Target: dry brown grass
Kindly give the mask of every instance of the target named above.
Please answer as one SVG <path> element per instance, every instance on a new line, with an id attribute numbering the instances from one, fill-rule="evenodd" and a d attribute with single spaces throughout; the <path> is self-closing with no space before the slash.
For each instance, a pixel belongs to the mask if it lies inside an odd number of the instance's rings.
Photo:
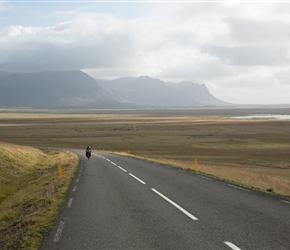
<path id="1" fill-rule="evenodd" d="M 260 169 L 242 168 L 238 168 L 218 166 L 200 165 L 200 171 L 204 173 L 208 173 L 214 175 L 223 179 L 232 180 L 241 185 L 244 185 L 248 187 L 257 188 L 263 191 L 273 192 L 287 196 L 290 196 L 290 174 L 288 169 L 280 169 L 278 172 L 277 169 Z"/>

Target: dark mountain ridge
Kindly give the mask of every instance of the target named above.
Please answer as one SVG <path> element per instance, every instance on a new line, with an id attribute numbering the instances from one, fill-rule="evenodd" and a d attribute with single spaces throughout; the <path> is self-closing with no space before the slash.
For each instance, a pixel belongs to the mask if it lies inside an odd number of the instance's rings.
<path id="1" fill-rule="evenodd" d="M 120 97 L 128 101 L 139 105 L 146 106 L 169 107 L 183 107 L 206 106 L 224 106 L 229 104 L 222 101 L 212 95 L 204 84 L 200 84 L 189 82 L 182 82 L 178 84 L 169 82 L 165 82 L 161 80 L 147 76 L 141 76 L 139 77 L 124 77 L 113 80 L 97 80 L 97 83 L 101 86 L 110 90 Z"/>
<path id="2" fill-rule="evenodd" d="M 182 82 L 179 84 L 169 83 L 146 76 L 141 76 L 136 78 L 130 77 L 125 77 L 112 80 L 96 80 L 78 69 L 71 71 L 37 72 L 22 73 L 18 72 L 8 72 L 0 71 L 0 107 L 13 108 L 74 108 L 78 109 L 85 108 L 131 108 L 154 107 L 184 107 L 207 106 L 222 106 L 228 105 L 211 95 L 204 84 L 197 84 L 186 82 Z"/>
<path id="3" fill-rule="evenodd" d="M 125 101 L 112 94 L 107 90 L 99 86 L 94 79 L 81 71 L 75 71 L 47 72 L 20 73 L 0 74 L 0 105 L 6 107 L 17 107 L 40 108 L 113 108 L 121 106 Z"/>

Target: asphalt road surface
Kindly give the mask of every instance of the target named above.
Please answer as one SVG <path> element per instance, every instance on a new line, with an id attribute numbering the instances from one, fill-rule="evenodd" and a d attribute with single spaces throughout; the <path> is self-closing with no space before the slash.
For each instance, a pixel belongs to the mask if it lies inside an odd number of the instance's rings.
<path id="1" fill-rule="evenodd" d="M 194 173 L 148 162 L 124 156 L 120 156 L 103 152 L 93 152 L 91 159 L 87 161 L 83 151 L 75 151 L 81 158 L 81 163 L 67 195 L 59 216 L 54 227 L 41 245 L 41 249 L 207 249 L 249 249 L 259 249 L 268 250 L 290 249 L 290 202 L 285 199 L 242 188 L 228 183 Z"/>

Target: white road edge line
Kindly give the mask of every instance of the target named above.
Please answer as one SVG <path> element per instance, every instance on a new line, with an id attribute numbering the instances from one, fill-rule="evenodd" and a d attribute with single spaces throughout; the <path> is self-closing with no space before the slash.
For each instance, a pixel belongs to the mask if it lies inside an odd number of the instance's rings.
<path id="1" fill-rule="evenodd" d="M 290 202 L 285 200 L 280 200 L 285 203 L 290 204 Z"/>
<path id="2" fill-rule="evenodd" d="M 210 178 L 203 176 L 197 176 L 199 177 L 207 180 L 212 180 Z"/>
<path id="3" fill-rule="evenodd" d="M 234 250 L 241 250 L 241 249 L 232 243 L 227 241 L 224 241 L 225 244 L 229 247 Z"/>
<path id="4" fill-rule="evenodd" d="M 76 186 L 74 186 L 73 191 L 74 193 L 76 190 Z"/>
<path id="5" fill-rule="evenodd" d="M 156 190 L 157 189 L 152 188 L 152 191 L 159 195 L 160 196 L 174 206 L 182 212 L 193 220 L 198 220 L 198 219 L 187 211 L 171 200 Z"/>
<path id="6" fill-rule="evenodd" d="M 137 177 L 130 173 L 128 174 L 131 176 L 140 182 L 140 183 L 145 184 L 146 184 L 146 183 Z"/>
<path id="7" fill-rule="evenodd" d="M 128 171 L 123 168 L 119 166 L 117 166 L 118 168 L 125 172 L 126 172 Z"/>
<path id="8" fill-rule="evenodd" d="M 241 190 L 245 191 L 250 192 L 250 190 L 236 186 L 229 184 L 228 185 L 228 186 Z"/>
<path id="9" fill-rule="evenodd" d="M 67 207 L 70 208 L 72 204 L 73 200 L 73 198 L 70 198 L 68 202 Z"/>
<path id="10" fill-rule="evenodd" d="M 65 222 L 63 221 L 61 221 L 58 228 L 54 238 L 54 242 L 58 242 L 59 241 L 64 228 Z"/>

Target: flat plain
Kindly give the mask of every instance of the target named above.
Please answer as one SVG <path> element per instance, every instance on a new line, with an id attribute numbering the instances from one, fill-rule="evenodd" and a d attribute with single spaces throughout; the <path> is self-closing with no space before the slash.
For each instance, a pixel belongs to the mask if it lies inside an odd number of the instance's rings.
<path id="1" fill-rule="evenodd" d="M 283 120 L 266 118 L 252 119 L 232 118 L 238 116 L 258 114 L 275 114 L 290 115 L 290 107 L 263 108 L 188 109 L 113 110 L 62 111 L 62 113 L 54 111 L 36 111 L 24 112 L 0 110 L 0 141 L 32 146 L 44 146 L 64 148 L 78 148 L 83 149 L 89 145 L 94 150 L 103 150 L 128 154 L 187 169 L 192 169 L 194 159 L 198 160 L 198 171 L 214 175 L 220 178 L 227 179 L 246 186 L 257 188 L 264 191 L 290 196 L 290 120 Z"/>

